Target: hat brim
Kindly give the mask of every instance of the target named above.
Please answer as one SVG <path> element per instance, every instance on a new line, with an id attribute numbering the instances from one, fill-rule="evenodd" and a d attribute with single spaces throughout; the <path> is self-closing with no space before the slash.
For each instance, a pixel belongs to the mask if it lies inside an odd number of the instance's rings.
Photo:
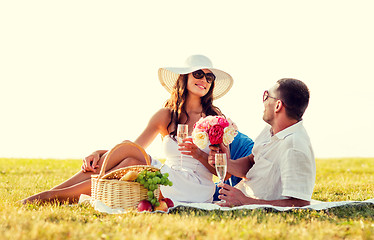
<path id="1" fill-rule="evenodd" d="M 162 86 L 170 93 L 171 93 L 180 74 L 187 74 L 195 71 L 201 69 L 208 69 L 216 76 L 214 89 L 213 90 L 213 99 L 217 99 L 225 95 L 231 88 L 233 84 L 233 78 L 227 73 L 221 70 L 215 68 L 200 66 L 194 66 L 196 67 L 182 68 L 175 68 L 167 67 L 158 69 L 158 74 L 159 80 Z"/>

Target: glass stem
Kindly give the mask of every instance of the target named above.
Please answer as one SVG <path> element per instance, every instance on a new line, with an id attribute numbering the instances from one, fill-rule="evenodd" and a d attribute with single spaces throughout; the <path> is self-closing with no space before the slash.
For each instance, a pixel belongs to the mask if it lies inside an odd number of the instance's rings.
<path id="1" fill-rule="evenodd" d="M 183 156 L 182 152 L 180 158 L 181 163 L 180 161 L 180 164 L 182 170 L 183 168 L 182 164 L 183 160 L 182 162 Z"/>

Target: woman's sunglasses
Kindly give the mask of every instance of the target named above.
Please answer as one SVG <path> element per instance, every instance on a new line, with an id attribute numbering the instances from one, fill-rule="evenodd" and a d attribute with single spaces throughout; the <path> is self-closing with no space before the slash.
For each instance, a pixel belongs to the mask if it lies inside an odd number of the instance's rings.
<path id="1" fill-rule="evenodd" d="M 202 79 L 205 75 L 205 78 L 208 84 L 211 84 L 216 78 L 216 76 L 212 73 L 205 73 L 205 72 L 201 70 L 197 70 L 197 71 L 192 72 L 193 77 L 196 79 Z"/>

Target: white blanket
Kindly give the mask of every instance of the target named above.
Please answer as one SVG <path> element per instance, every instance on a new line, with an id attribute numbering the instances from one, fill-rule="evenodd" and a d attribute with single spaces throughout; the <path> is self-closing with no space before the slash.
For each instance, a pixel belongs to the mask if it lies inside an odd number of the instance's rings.
<path id="1" fill-rule="evenodd" d="M 235 207 L 229 208 L 231 207 L 221 207 L 215 204 L 209 203 L 186 203 L 174 202 L 175 206 L 169 209 L 169 211 L 180 206 L 193 208 L 197 209 L 208 210 L 218 210 L 227 211 L 245 209 L 270 208 L 280 211 L 287 211 L 293 209 L 303 209 L 318 210 L 322 210 L 345 205 L 349 205 L 361 203 L 367 203 L 374 204 L 374 199 L 370 199 L 365 201 L 352 201 L 330 202 L 324 202 L 313 200 L 311 201 L 311 205 L 306 206 L 302 207 L 278 207 L 270 205 L 247 205 Z M 94 208 L 96 210 L 100 212 L 111 214 L 121 214 L 127 212 L 123 209 L 113 209 L 107 206 L 102 202 L 98 200 L 92 200 L 90 196 L 82 194 L 79 199 L 79 203 L 90 203 Z M 155 212 L 160 212 L 159 210 Z"/>

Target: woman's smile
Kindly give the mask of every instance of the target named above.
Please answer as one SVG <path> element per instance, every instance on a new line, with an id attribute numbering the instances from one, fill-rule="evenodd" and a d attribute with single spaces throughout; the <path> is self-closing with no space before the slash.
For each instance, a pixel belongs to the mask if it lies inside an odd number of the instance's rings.
<path id="1" fill-rule="evenodd" d="M 207 88 L 202 84 L 198 83 L 194 84 L 201 89 L 204 90 Z"/>

